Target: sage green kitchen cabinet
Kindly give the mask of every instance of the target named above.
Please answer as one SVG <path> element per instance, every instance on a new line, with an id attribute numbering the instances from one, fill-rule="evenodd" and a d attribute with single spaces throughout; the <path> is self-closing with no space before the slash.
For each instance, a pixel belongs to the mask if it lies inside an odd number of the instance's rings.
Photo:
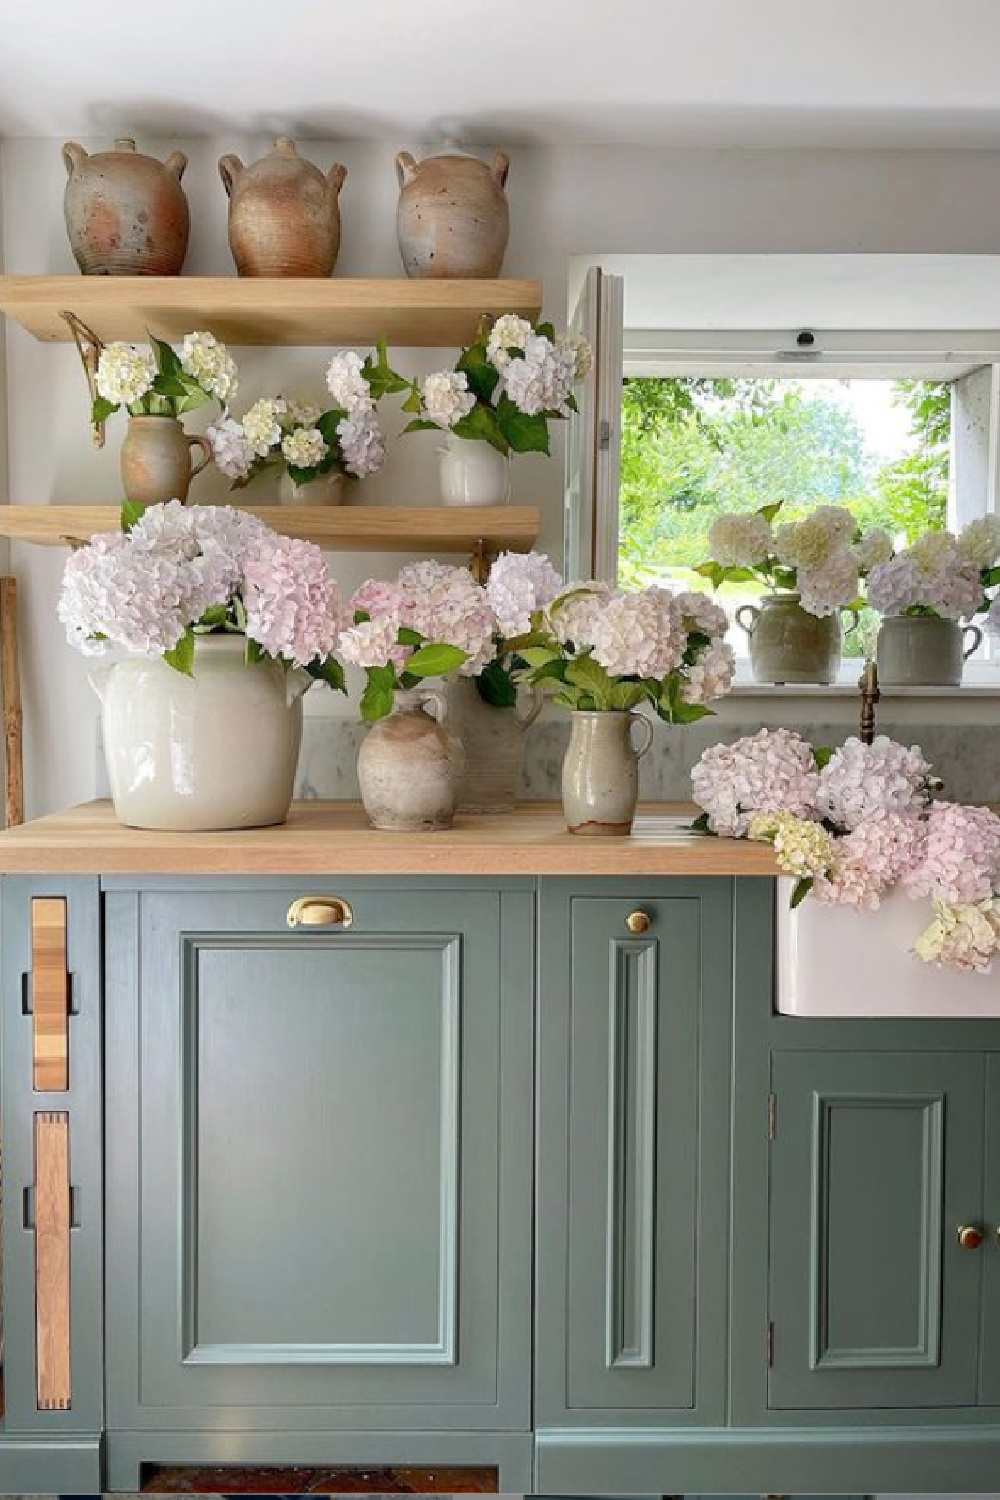
<path id="1" fill-rule="evenodd" d="M 539 1425 L 663 1424 L 666 1412 L 674 1421 L 721 1420 L 724 1403 L 729 1042 L 732 992 L 733 882 L 674 879 L 667 881 L 544 882 L 540 903 L 538 1108 L 536 1410 Z M 720 1101 L 716 1112 L 698 1101 L 709 1096 Z"/>
<path id="2" fill-rule="evenodd" d="M 983 1249 L 983 1301 L 981 1327 L 981 1368 L 980 1401 L 987 1405 L 1000 1407 L 1000 1054 L 990 1054 L 986 1060 L 986 1153 L 983 1208 L 983 1227 L 986 1238 Z"/>
<path id="3" fill-rule="evenodd" d="M 970 1407 L 978 1401 L 981 1299 L 984 1265 L 994 1261 L 995 1245 L 963 1249 L 958 1232 L 961 1226 L 980 1227 L 983 1214 L 985 1058 L 968 1053 L 805 1051 L 778 1053 L 772 1059 L 774 1139 L 770 1150 L 770 1311 L 773 1347 L 768 1400 L 773 1409 L 839 1408 Z"/>
<path id="4" fill-rule="evenodd" d="M 532 1124 L 533 895 L 531 887 L 351 880 L 330 883 L 354 915 L 350 926 L 288 928 L 285 916 L 300 887 L 245 881 L 237 890 L 199 881 L 109 889 L 105 899 L 108 942 L 108 1216 L 109 1228 L 107 1348 L 109 1450 L 156 1452 L 136 1431 L 285 1434 L 284 1452 L 314 1453 L 306 1433 L 421 1431 L 409 1451 L 425 1455 L 432 1431 L 530 1431 L 530 1367 Z M 476 1461 L 440 1441 L 433 1462 Z M 354 1450 L 368 1462 L 376 1448 L 359 1440 Z"/>

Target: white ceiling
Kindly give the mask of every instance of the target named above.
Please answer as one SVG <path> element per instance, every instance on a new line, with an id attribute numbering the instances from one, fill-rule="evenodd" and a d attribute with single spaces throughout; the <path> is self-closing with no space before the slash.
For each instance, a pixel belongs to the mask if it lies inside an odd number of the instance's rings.
<path id="1" fill-rule="evenodd" d="M 1000 3 L 996 0 L 684 0 L 308 0 L 178 0 L 141 6 L 119 0 L 0 0 L 0 134 L 208 134 L 285 130 L 332 139 L 368 137 L 430 142 L 451 134 L 468 142 L 637 143 L 691 147 L 1000 147 Z"/>

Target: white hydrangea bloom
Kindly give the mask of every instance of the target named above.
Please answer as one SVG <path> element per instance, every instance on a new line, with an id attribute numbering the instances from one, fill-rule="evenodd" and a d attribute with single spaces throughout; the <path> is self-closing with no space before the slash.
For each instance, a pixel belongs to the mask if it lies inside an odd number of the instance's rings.
<path id="1" fill-rule="evenodd" d="M 687 649 L 687 634 L 681 612 L 672 593 L 657 586 L 634 592 L 616 591 L 606 596 L 590 618 L 589 642 L 595 660 L 612 676 L 662 679 L 679 667 Z"/>
<path id="2" fill-rule="evenodd" d="M 782 728 L 775 730 L 762 729 L 756 735 L 741 737 L 731 744 L 714 744 L 705 751 L 690 774 L 694 799 L 706 813 L 711 831 L 735 837 L 744 836 L 755 813 L 789 813 L 801 818 L 818 819 L 815 798 L 819 778 L 811 745 L 796 733 Z"/>
<path id="3" fill-rule="evenodd" d="M 560 349 L 544 336 L 533 334 L 526 342 L 523 355 L 510 358 L 502 370 L 501 377 L 506 394 L 522 413 L 530 416 L 545 413 L 566 414 L 575 374 L 576 356 L 572 349 Z"/>
<path id="4" fill-rule="evenodd" d="M 344 351 L 333 356 L 327 370 L 326 379 L 335 407 L 350 414 L 360 405 L 369 405 L 372 401 L 370 387 L 362 372 L 364 362 L 355 351 Z"/>
<path id="5" fill-rule="evenodd" d="M 233 398 L 238 391 L 238 372 L 237 367 L 227 348 L 209 332 L 194 332 L 185 336 L 179 357 L 182 368 L 211 396 L 224 403 Z"/>
<path id="6" fill-rule="evenodd" d="M 385 615 L 344 628 L 340 634 L 337 646 L 337 655 L 346 664 L 362 668 L 393 666 L 398 670 L 403 668 L 414 648 L 398 644 L 399 619 L 391 615 Z"/>
<path id="7" fill-rule="evenodd" d="M 95 378 L 96 389 L 101 397 L 112 404 L 130 406 L 140 401 L 150 390 L 157 372 L 155 357 L 150 349 L 137 349 L 128 343 L 114 342 L 105 346 L 100 353 Z"/>
<path id="8" fill-rule="evenodd" d="M 589 343 L 583 336 L 567 332 L 557 335 L 556 346 L 561 352 L 571 352 L 574 360 L 574 378 L 578 383 L 586 378 L 593 366 L 593 352 Z"/>
<path id="9" fill-rule="evenodd" d="M 978 518 L 970 523 L 958 536 L 956 544 L 957 550 L 963 559 L 982 569 L 992 568 L 1000 558 L 1000 515 L 993 514 Z"/>
<path id="10" fill-rule="evenodd" d="M 495 617 L 485 591 L 465 568 L 429 560 L 404 567 L 396 579 L 403 598 L 402 621 L 421 634 L 426 640 L 450 644 L 465 652 L 467 658 L 459 669 L 461 676 L 476 676 L 496 657 Z"/>
<path id="11" fill-rule="evenodd" d="M 770 523 L 759 513 L 721 515 L 711 524 L 708 537 L 711 557 L 721 565 L 752 568 L 762 563 L 773 549 L 774 535 Z"/>
<path id="12" fill-rule="evenodd" d="M 440 372 L 428 375 L 421 384 L 421 402 L 427 418 L 442 428 L 452 428 L 462 418 L 470 413 L 476 404 L 476 398 L 469 389 L 467 375 L 463 372 Z"/>
<path id="13" fill-rule="evenodd" d="M 537 553 L 519 553 L 507 552 L 500 555 L 492 566 L 486 585 L 486 594 L 495 614 L 499 633 L 508 639 L 530 631 L 532 614 L 547 607 L 563 587 L 562 579 L 546 555 Z"/>
<path id="14" fill-rule="evenodd" d="M 594 619 L 611 591 L 609 585 L 592 581 L 573 584 L 560 592 L 552 602 L 548 616 L 553 635 L 563 646 L 571 644 L 578 649 L 591 643 Z"/>
<path id="15" fill-rule="evenodd" d="M 953 534 L 947 531 L 929 531 L 922 534 L 911 544 L 907 550 L 921 572 L 928 575 L 934 574 L 951 565 L 958 558 L 957 541 Z"/>
<path id="16" fill-rule="evenodd" d="M 219 420 L 206 428 L 205 437 L 210 446 L 215 464 L 230 479 L 239 480 L 247 477 L 254 459 L 254 455 L 247 441 L 242 424 L 226 413 Z"/>
<path id="17" fill-rule="evenodd" d="M 706 704 L 725 696 L 731 688 L 735 674 L 735 655 L 731 647 L 720 639 L 715 639 L 701 651 L 688 670 L 686 683 L 682 695 L 685 702 L 692 704 Z"/>
<path id="18" fill-rule="evenodd" d="M 870 606 L 884 617 L 899 615 L 921 602 L 921 576 L 915 560 L 908 551 L 903 551 L 883 563 L 876 564 L 869 573 L 867 583 L 867 596 Z"/>
<path id="19" fill-rule="evenodd" d="M 261 458 L 267 457 L 271 450 L 280 444 L 282 436 L 281 418 L 287 413 L 287 403 L 281 398 L 265 398 L 254 403 L 245 414 L 242 420 L 243 433 L 251 452 Z"/>
<path id="20" fill-rule="evenodd" d="M 308 469 L 318 467 L 328 455 L 329 448 L 320 431 L 314 427 L 302 427 L 285 434 L 281 442 L 282 454 L 287 464 L 295 468 Z"/>
<path id="21" fill-rule="evenodd" d="M 713 601 L 706 593 L 699 591 L 689 591 L 676 594 L 676 602 L 682 613 L 688 628 L 697 633 L 705 635 L 711 639 L 724 637 L 729 627 L 728 617 L 724 609 Z"/>
<path id="22" fill-rule="evenodd" d="M 852 541 L 857 531 L 857 522 L 851 511 L 842 506 L 830 505 L 822 505 L 815 508 L 811 517 L 825 529 L 832 540 L 845 544 Z"/>
<path id="23" fill-rule="evenodd" d="M 852 551 L 838 543 L 821 566 L 811 569 L 799 568 L 797 581 L 802 607 L 813 616 L 822 617 L 835 614 L 857 597 L 859 586 L 858 563 Z"/>
<path id="24" fill-rule="evenodd" d="M 928 603 L 942 616 L 955 620 L 967 619 L 980 612 L 983 604 L 984 594 L 980 568 L 973 562 L 964 559 L 943 568 L 927 580 Z"/>
<path id="25" fill-rule="evenodd" d="M 774 533 L 774 551 L 779 560 L 786 565 L 798 569 L 818 569 L 824 565 L 836 543 L 835 533 L 815 514 L 801 521 L 784 523 L 776 527 Z"/>
<path id="26" fill-rule="evenodd" d="M 1000 951 L 1000 899 L 993 897 L 978 903 L 952 904 L 936 899 L 934 903 L 934 920 L 914 944 L 914 952 L 922 961 L 966 972 L 990 973 L 993 957 Z"/>
<path id="27" fill-rule="evenodd" d="M 865 575 L 875 566 L 889 561 L 894 556 L 894 544 L 891 535 L 882 528 L 874 527 L 864 533 L 853 549 L 861 574 Z"/>
<path id="28" fill-rule="evenodd" d="M 306 427 L 314 427 L 322 414 L 322 408 L 316 403 L 308 400 L 295 398 L 287 398 L 287 408 L 288 416 L 295 425 Z"/>
<path id="29" fill-rule="evenodd" d="M 359 405 L 338 424 L 337 434 L 345 469 L 359 479 L 378 471 L 384 462 L 386 454 L 386 443 L 377 420 L 374 404 L 367 406 Z"/>
<path id="30" fill-rule="evenodd" d="M 528 341 L 534 334 L 533 326 L 529 321 L 515 314 L 503 314 L 497 319 L 489 333 L 486 348 L 487 358 L 501 374 L 512 357 L 508 351 L 512 349 L 524 351 Z"/>

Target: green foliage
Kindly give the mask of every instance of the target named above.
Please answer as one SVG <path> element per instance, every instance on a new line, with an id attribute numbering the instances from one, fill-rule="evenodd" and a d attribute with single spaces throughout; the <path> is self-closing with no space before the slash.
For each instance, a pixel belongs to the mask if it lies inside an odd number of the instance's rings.
<path id="1" fill-rule="evenodd" d="M 467 653 L 459 648 L 446 643 L 430 643 L 417 648 L 406 662 L 405 671 L 408 676 L 418 679 L 434 676 L 445 676 L 456 671 L 467 659 Z"/>
<path id="2" fill-rule="evenodd" d="M 323 661 L 314 662 L 309 664 L 306 669 L 308 673 L 313 679 L 324 682 L 335 691 L 346 693 L 346 686 L 343 668 L 337 659 L 331 657 Z"/>
<path id="3" fill-rule="evenodd" d="M 944 525 L 947 501 L 951 398 L 948 382 L 894 381 L 894 397 L 909 413 L 916 451 L 900 459 L 877 463 L 865 451 L 864 435 L 852 413 L 806 383 L 774 380 L 644 377 L 626 380 L 623 393 L 620 572 L 627 585 L 651 582 L 667 568 L 693 568 L 717 587 L 751 581 L 745 570 L 702 567 L 708 557 L 708 530 L 720 513 L 783 510 L 783 519 L 798 520 L 819 503 L 848 505 L 864 528 L 877 525 L 908 539 Z"/>
<path id="4" fill-rule="evenodd" d="M 511 669 L 499 660 L 494 660 L 474 679 L 480 696 L 484 702 L 493 707 L 515 707 L 517 702 L 517 687 Z"/>
<path id="5" fill-rule="evenodd" d="M 174 647 L 165 653 L 163 659 L 169 666 L 183 675 L 193 677 L 193 670 L 195 651 L 195 638 L 193 629 L 189 628 Z"/>
<path id="6" fill-rule="evenodd" d="M 120 519 L 122 533 L 129 534 L 144 514 L 146 509 L 144 504 L 126 499 L 121 508 Z"/>

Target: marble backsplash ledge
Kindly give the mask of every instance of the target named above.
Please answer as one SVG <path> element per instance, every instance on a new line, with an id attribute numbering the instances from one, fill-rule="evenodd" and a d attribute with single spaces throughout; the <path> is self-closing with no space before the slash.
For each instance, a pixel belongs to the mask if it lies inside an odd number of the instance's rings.
<path id="1" fill-rule="evenodd" d="M 894 722 L 891 711 L 884 711 L 879 718 L 878 731 L 907 744 L 919 743 L 945 785 L 945 797 L 968 802 L 1000 802 L 1000 736 L 995 728 L 983 724 Z M 640 795 L 649 800 L 687 800 L 690 796 L 690 770 L 709 745 L 755 732 L 764 721 L 726 724 L 710 719 L 681 729 L 657 724 L 653 746 L 640 766 Z M 356 758 L 366 726 L 342 719 L 311 717 L 306 719 L 296 789 L 297 797 L 342 800 L 358 799 Z M 569 736 L 569 722 L 564 717 L 541 720 L 527 732 L 523 796 L 528 800 L 558 800 L 562 760 Z M 817 719 L 790 725 L 817 745 L 837 745 L 855 731 L 843 723 L 834 724 Z"/>

